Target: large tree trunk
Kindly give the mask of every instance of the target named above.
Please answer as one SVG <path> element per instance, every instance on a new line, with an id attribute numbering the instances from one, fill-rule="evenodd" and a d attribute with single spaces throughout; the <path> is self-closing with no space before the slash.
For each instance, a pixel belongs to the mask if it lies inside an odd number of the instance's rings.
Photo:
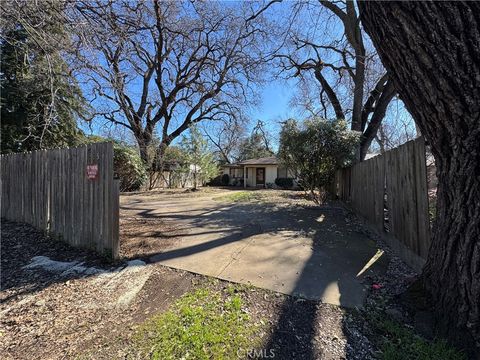
<path id="1" fill-rule="evenodd" d="M 466 345 L 475 343 L 478 351 L 480 344 L 480 35 L 480 2 L 375 2 L 359 2 L 363 23 L 394 83 L 396 89 L 430 145 L 436 161 L 438 181 L 438 193 L 437 214 L 432 243 L 422 277 L 426 289 L 432 297 L 440 328 L 454 339 L 462 342 Z M 466 332 L 458 330 L 467 330 L 471 337 L 461 336 Z"/>
<path id="2" fill-rule="evenodd" d="M 140 157 L 143 163 L 148 170 L 152 166 L 152 162 L 151 156 L 148 151 L 152 141 L 153 128 L 143 130 L 140 125 L 133 129 L 133 132 L 139 148 Z"/>
<path id="3" fill-rule="evenodd" d="M 137 141 L 137 142 L 139 146 L 140 157 L 144 165 L 148 168 L 150 167 L 150 160 L 148 152 L 148 145 L 143 142 L 139 141 Z"/>
<path id="4" fill-rule="evenodd" d="M 160 144 L 156 150 L 153 160 L 151 160 L 151 165 L 149 171 L 149 190 L 152 190 L 156 185 L 159 179 L 164 177 L 165 163 L 165 156 L 167 149 L 171 142 L 167 140 L 162 140 Z"/>

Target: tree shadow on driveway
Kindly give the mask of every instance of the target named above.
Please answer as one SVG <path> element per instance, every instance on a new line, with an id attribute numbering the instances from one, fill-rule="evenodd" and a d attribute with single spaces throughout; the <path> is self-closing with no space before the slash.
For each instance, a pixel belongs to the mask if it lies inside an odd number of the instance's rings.
<path id="1" fill-rule="evenodd" d="M 275 287 L 270 290 L 296 294 L 308 299 L 318 299 L 351 307 L 361 303 L 363 299 L 362 286 L 357 275 L 377 251 L 376 244 L 362 233 L 355 230 L 348 212 L 342 207 L 334 205 L 320 206 L 280 206 L 270 203 L 248 203 L 220 204 L 194 210 L 177 208 L 172 212 L 169 208 L 159 212 L 158 208 L 145 206 L 129 208 L 140 216 L 157 217 L 180 224 L 185 235 L 180 243 L 151 255 L 148 261 L 157 262 L 195 272 L 203 273 L 202 262 L 218 263 L 221 268 L 226 262 L 231 262 L 230 267 L 235 266 L 246 274 L 245 280 L 261 287 L 263 285 L 248 278 L 256 268 L 269 270 L 265 276 L 291 271 L 290 267 L 295 267 L 294 287 L 286 291 Z M 340 293 L 345 299 L 335 298 L 335 292 Z M 226 280 L 239 281 L 239 279 L 225 277 Z M 269 262 L 277 269 L 268 269 Z M 344 289 L 339 292 L 340 282 Z M 209 271 L 206 275 L 216 275 Z"/>
<path id="2" fill-rule="evenodd" d="M 199 260 L 183 263 L 189 271 L 203 273 L 201 264 L 209 253 L 214 254 L 209 263 L 216 261 L 222 249 L 237 243 L 246 243 L 240 250 L 235 249 L 232 262 L 228 265 L 231 269 L 232 277 L 222 274 L 221 278 L 238 282 L 244 282 L 293 295 L 286 298 L 275 326 L 264 346 L 265 351 L 272 349 L 276 354 L 275 359 L 338 359 L 342 354 L 329 354 L 323 350 L 320 341 L 322 330 L 318 328 L 324 309 L 321 300 L 349 308 L 360 306 L 364 299 L 366 286 L 361 282 L 376 272 L 381 274 L 386 267 L 385 255 L 376 259 L 377 247 L 354 222 L 351 214 L 342 207 L 335 204 L 322 206 L 282 206 L 270 203 L 259 202 L 210 205 L 205 208 L 185 209 L 167 209 L 159 212 L 157 208 L 143 204 L 135 210 L 143 216 L 158 216 L 168 221 L 175 221 L 185 225 L 185 232 L 189 235 L 179 247 L 163 251 L 150 257 L 150 261 L 182 268 L 182 257 Z M 295 238 L 310 240 L 310 246 L 300 268 L 293 275 L 293 285 L 287 292 L 276 286 L 265 286 L 255 275 L 255 268 L 265 269 L 266 263 L 272 262 L 274 270 L 266 274 L 271 277 L 274 284 L 275 271 L 280 276 L 292 271 L 289 259 L 290 250 L 306 244 L 295 242 Z M 189 240 L 207 231 L 214 231 L 203 241 Z M 268 247 L 277 240 L 279 236 L 284 238 L 285 247 Z M 337 325 L 341 332 L 345 325 L 340 320 Z M 241 281 L 242 276 L 235 276 L 244 271 L 246 275 Z M 352 341 L 346 332 L 346 343 Z M 255 251 L 247 252 L 253 246 Z"/>

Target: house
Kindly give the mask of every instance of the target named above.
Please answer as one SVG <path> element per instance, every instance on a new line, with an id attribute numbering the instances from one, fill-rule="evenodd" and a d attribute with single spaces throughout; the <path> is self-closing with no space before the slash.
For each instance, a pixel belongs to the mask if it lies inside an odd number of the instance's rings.
<path id="1" fill-rule="evenodd" d="M 275 179 L 278 178 L 294 177 L 291 172 L 281 165 L 279 160 L 273 156 L 254 159 L 248 159 L 235 164 L 226 164 L 222 166 L 222 174 L 229 174 L 229 185 L 248 187 L 264 187 L 262 188 L 276 187 L 275 183 Z"/>

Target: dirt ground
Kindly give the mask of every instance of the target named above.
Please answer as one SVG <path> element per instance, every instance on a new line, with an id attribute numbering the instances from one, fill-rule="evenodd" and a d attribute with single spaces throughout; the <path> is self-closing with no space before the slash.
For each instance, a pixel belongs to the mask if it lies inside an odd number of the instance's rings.
<path id="1" fill-rule="evenodd" d="M 0 315 L 0 352 L 5 359 L 32 359 L 32 354 L 39 359 L 90 358 L 95 359 L 124 358 L 136 326 L 154 314 L 165 311 L 169 305 L 183 294 L 200 286 L 225 287 L 228 282 L 163 266 L 157 263 L 128 265 L 132 259 L 148 260 L 152 255 L 174 246 L 185 231 L 177 222 L 159 218 L 135 215 L 124 208 L 121 223 L 121 252 L 123 259 L 116 263 L 111 263 L 91 252 L 72 248 L 65 244 L 51 239 L 29 226 L 2 220 Z M 265 349 L 275 349 L 276 359 L 369 359 L 374 357 L 375 349 L 368 337 L 368 332 L 355 312 L 341 307 L 252 287 L 247 299 L 247 309 L 252 316 L 267 319 L 268 329 L 261 336 Z M 130 202 L 142 201 L 142 197 L 161 197 L 167 193 L 172 201 L 201 196 L 222 197 L 229 191 L 221 189 L 195 193 L 181 191 L 136 194 L 122 197 Z M 278 192 L 259 192 L 259 197 L 273 198 L 281 207 L 296 204 L 309 205 L 300 193 Z M 55 271 L 39 268 L 30 268 L 33 258 L 40 256 L 71 265 L 67 271 Z M 400 279 L 405 275 L 387 273 L 385 279 L 369 278 L 370 282 L 383 282 L 385 288 L 402 287 Z"/>
<path id="2" fill-rule="evenodd" d="M 102 290 L 97 276 L 79 275 L 75 273 L 61 274 L 41 269 L 25 269 L 33 256 L 47 256 L 58 261 L 81 261 L 87 266 L 106 271 L 107 277 L 117 269 L 120 264 L 112 264 L 90 252 L 74 249 L 67 245 L 44 236 L 41 232 L 22 224 L 2 221 L 2 260 L 2 283 L 0 313 L 1 322 L 0 351 L 3 359 L 31 359 L 31 354 L 35 354 L 35 358 L 42 359 L 70 358 L 103 344 L 107 344 L 115 339 L 120 340 L 134 324 L 141 322 L 152 313 L 164 310 L 169 304 L 191 288 L 198 280 L 196 275 L 159 266 L 151 268 L 148 279 L 136 298 L 126 306 L 119 306 L 112 304 L 111 299 L 116 297 L 115 290 L 107 292 Z"/>
<path id="3" fill-rule="evenodd" d="M 151 265 L 151 273 L 147 281 L 132 303 L 125 307 L 115 307 L 108 300 L 113 296 L 99 290 L 95 277 L 69 275 L 53 276 L 51 272 L 38 269 L 32 270 L 22 268 L 29 264 L 32 257 L 40 255 L 52 257 L 59 261 L 81 260 L 89 266 L 112 271 L 119 264 L 110 264 L 93 253 L 78 250 L 46 237 L 41 233 L 26 225 L 2 221 L 2 272 L 0 350 L 3 359 L 31 359 L 32 354 L 39 359 L 85 358 L 96 359 L 124 358 L 136 326 L 152 315 L 163 311 L 184 293 L 200 286 L 223 287 L 229 283 L 223 281 L 213 282 L 207 277 L 158 265 Z M 346 336 L 359 333 L 354 322 L 349 325 L 349 332 L 345 336 L 345 309 L 318 302 L 292 298 L 274 292 L 253 288 L 248 297 L 248 311 L 255 317 L 267 318 L 269 329 L 262 337 L 266 347 L 276 349 L 278 359 L 313 359 L 322 354 L 323 359 L 340 359 L 354 348 L 357 355 L 368 354 L 371 350 L 368 340 L 360 341 L 354 335 L 350 341 Z M 306 317 L 312 321 L 304 321 Z"/>
<path id="4" fill-rule="evenodd" d="M 178 238 L 182 231 L 182 226 L 178 222 L 166 221 L 163 218 L 143 216 L 130 211 L 122 206 L 120 213 L 120 256 L 123 258 L 138 258 L 147 259 L 151 256 L 171 247 L 178 242 Z M 146 192 L 141 192 L 125 193 L 121 195 L 122 202 L 137 203 L 153 199 L 193 199 L 208 196 L 221 196 L 228 193 L 228 190 L 220 188 L 203 188 L 196 191 L 192 191 L 188 189 L 173 189 L 157 190 Z"/>

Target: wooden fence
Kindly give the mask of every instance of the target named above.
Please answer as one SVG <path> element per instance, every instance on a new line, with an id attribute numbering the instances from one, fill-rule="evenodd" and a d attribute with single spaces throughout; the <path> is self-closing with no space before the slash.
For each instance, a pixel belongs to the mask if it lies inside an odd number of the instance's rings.
<path id="1" fill-rule="evenodd" d="M 383 154 L 341 170 L 336 173 L 334 188 L 337 196 L 371 224 L 387 241 L 390 246 L 410 265 L 418 270 L 423 267 L 430 245 L 430 224 L 429 220 L 425 144 L 423 138 L 417 138 Z"/>
<path id="2" fill-rule="evenodd" d="M 11 220 L 28 223 L 53 235 L 74 246 L 90 248 L 117 259 L 119 248 L 119 195 L 118 180 L 114 180 L 113 165 L 113 145 L 109 143 L 98 143 L 74 148 L 43 150 L 27 153 L 9 154 L 0 156 L 1 168 L 1 217 Z"/>

